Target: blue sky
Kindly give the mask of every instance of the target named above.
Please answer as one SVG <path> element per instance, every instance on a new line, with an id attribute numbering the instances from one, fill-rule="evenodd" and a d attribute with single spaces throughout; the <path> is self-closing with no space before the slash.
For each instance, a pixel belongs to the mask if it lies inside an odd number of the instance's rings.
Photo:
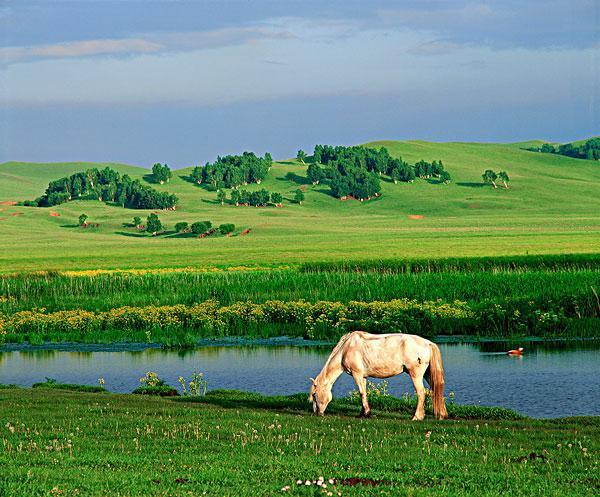
<path id="1" fill-rule="evenodd" d="M 598 134 L 600 127 L 600 4 L 597 0 L 398 1 L 394 2 L 311 1 L 105 1 L 35 2 L 3 0 L 0 5 L 0 160 L 60 161 L 65 160 L 115 161 L 149 166 L 158 160 L 179 167 L 212 161 L 217 154 L 271 151 L 276 158 L 293 156 L 299 147 L 310 151 L 315 143 L 358 143 L 376 139 L 409 139 L 477 141 L 513 141 L 534 138 L 565 141 Z"/>

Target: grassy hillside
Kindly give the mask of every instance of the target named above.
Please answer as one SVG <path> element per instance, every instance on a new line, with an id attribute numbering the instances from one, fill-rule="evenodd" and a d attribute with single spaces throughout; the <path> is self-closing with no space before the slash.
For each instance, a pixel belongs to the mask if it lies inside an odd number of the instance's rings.
<path id="1" fill-rule="evenodd" d="M 205 239 L 164 237 L 145 238 L 124 225 L 135 215 L 145 218 L 149 212 L 118 208 L 93 201 L 75 201 L 50 209 L 0 205 L 0 271 L 51 269 L 174 267 L 205 265 L 284 264 L 315 260 L 327 260 L 404 257 L 425 257 L 543 253 L 596 252 L 600 243 L 600 165 L 596 162 L 525 151 L 524 144 L 443 143 L 382 141 L 369 145 L 387 147 L 392 155 L 400 155 L 407 161 L 442 159 L 454 179 L 450 185 L 430 184 L 425 180 L 418 180 L 413 184 L 398 184 L 382 181 L 382 198 L 362 204 L 355 201 L 342 202 L 330 196 L 326 186 L 305 184 L 305 167 L 294 160 L 276 162 L 265 182 L 258 187 L 281 192 L 289 200 L 296 188 L 306 189 L 306 202 L 300 206 L 286 201 L 283 208 L 260 208 L 221 206 L 215 200 L 215 194 L 186 180 L 191 169 L 176 170 L 170 184 L 154 187 L 175 193 L 181 198 L 177 211 L 159 213 L 164 224 L 171 227 L 177 222 L 210 219 L 216 224 L 230 222 L 253 231 L 242 237 Z M 84 163 L 44 164 L 11 163 L 0 164 L 0 202 L 28 199 L 42 194 L 49 180 L 92 166 Z M 481 183 L 481 174 L 486 168 L 507 170 L 511 177 L 510 190 L 494 189 Z M 92 231 L 76 227 L 78 217 L 83 211 L 100 227 Z M 119 164 L 114 168 L 141 179 L 148 170 Z"/>

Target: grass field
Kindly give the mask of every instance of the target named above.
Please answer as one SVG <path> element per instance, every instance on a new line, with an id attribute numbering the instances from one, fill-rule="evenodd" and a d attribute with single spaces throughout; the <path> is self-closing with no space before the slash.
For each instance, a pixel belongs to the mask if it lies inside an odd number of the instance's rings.
<path id="1" fill-rule="evenodd" d="M 531 143 L 501 144 L 403 142 L 386 141 L 372 144 L 386 146 L 392 153 L 410 161 L 442 159 L 454 179 L 450 185 L 430 184 L 424 180 L 398 185 L 383 181 L 383 197 L 363 204 L 353 201 L 342 202 L 328 195 L 326 186 L 305 184 L 305 167 L 293 159 L 276 163 L 265 181 L 258 187 L 281 192 L 288 200 L 297 187 L 306 188 L 306 202 L 301 206 L 286 201 L 283 208 L 257 208 L 222 206 L 215 202 L 215 194 L 187 181 L 190 169 L 176 170 L 170 184 L 154 187 L 178 194 L 181 203 L 176 211 L 159 213 L 162 221 L 171 227 L 177 222 L 209 219 L 217 224 L 228 222 L 253 230 L 244 237 L 206 239 L 140 236 L 124 224 L 130 222 L 134 215 L 147 216 L 148 212 L 119 208 L 92 201 L 76 201 L 49 209 L 0 205 L 0 271 L 103 268 L 143 268 L 257 264 L 277 265 L 313 261 L 377 258 L 459 256 L 597 252 L 600 244 L 600 165 L 596 162 L 524 151 Z M 42 194 L 49 180 L 89 167 L 93 164 L 26 164 L 9 162 L 0 165 L 0 202 L 30 199 Z M 481 183 L 481 172 L 487 168 L 507 170 L 511 177 L 510 189 L 494 189 Z M 133 166 L 111 165 L 118 170 L 141 179 L 149 170 Z M 77 227 L 77 218 L 84 211 L 99 228 L 83 230 Z"/>
<path id="2" fill-rule="evenodd" d="M 330 415 L 320 418 L 265 402 L 261 408 L 239 396 L 201 403 L 128 395 L 78 393 L 40 388 L 35 389 L 0 389 L 2 421 L 0 428 L 0 495 L 12 496 L 67 495 L 102 495 L 127 496 L 150 495 L 301 496 L 330 495 L 340 496 L 394 495 L 407 496 L 572 496 L 591 495 L 599 488 L 598 467 L 600 428 L 598 417 L 535 421 L 462 420 L 411 422 L 406 414 L 376 412 L 374 419 L 362 420 L 344 415 Z M 323 476 L 327 489 L 311 483 Z"/>

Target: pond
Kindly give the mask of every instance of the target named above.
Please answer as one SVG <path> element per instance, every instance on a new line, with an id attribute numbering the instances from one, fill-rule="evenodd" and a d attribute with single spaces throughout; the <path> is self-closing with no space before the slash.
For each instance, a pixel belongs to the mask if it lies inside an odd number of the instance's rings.
<path id="1" fill-rule="evenodd" d="M 69 347 L 0 349 L 0 383 L 29 386 L 48 377 L 64 383 L 97 384 L 100 377 L 104 378 L 108 389 L 115 392 L 130 392 L 139 385 L 139 378 L 149 371 L 153 371 L 170 384 L 178 387 L 177 378 L 183 376 L 189 379 L 193 371 L 203 371 L 210 389 L 235 389 L 272 394 L 289 394 L 309 390 L 309 378 L 318 373 L 331 350 L 331 345 L 302 345 L 296 341 L 276 340 L 270 343 L 242 344 L 236 341 L 201 346 L 187 351 L 164 350 L 160 348 L 83 346 Z M 446 374 L 446 393 L 454 392 L 457 403 L 508 407 L 526 415 L 540 418 L 582 415 L 600 415 L 600 342 L 527 342 L 524 357 L 511 357 L 502 352 L 515 345 L 498 342 L 487 342 L 476 344 L 440 343 Z M 390 392 L 397 396 L 414 390 L 407 374 L 389 380 Z M 345 396 L 354 386 L 352 379 L 343 374 L 335 385 L 334 396 Z"/>

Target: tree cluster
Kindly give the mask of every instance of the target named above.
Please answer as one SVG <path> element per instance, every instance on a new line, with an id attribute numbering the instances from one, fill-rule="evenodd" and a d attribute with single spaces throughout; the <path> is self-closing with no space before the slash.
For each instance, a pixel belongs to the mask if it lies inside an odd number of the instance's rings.
<path id="1" fill-rule="evenodd" d="M 252 152 L 245 152 L 241 155 L 230 155 L 223 157 L 218 156 L 216 162 L 208 163 L 203 167 L 197 165 L 192 171 L 191 176 L 194 181 L 199 184 L 206 184 L 216 189 L 229 188 L 235 188 L 252 183 L 260 184 L 266 176 L 272 165 L 272 156 L 267 152 L 263 158 L 257 156 Z"/>
<path id="2" fill-rule="evenodd" d="M 76 199 L 91 198 L 96 198 L 101 201 L 110 202 L 126 207 L 140 209 L 173 209 L 179 199 L 174 195 L 164 192 L 160 192 L 148 186 L 144 185 L 138 180 L 133 180 L 127 175 L 121 175 L 116 171 L 108 167 L 101 170 L 95 168 L 66 177 L 51 181 L 43 196 L 39 197 L 35 202 L 40 207 L 53 206 Z"/>
<path id="3" fill-rule="evenodd" d="M 231 223 L 225 223 L 220 225 L 216 228 L 213 228 L 212 222 L 208 220 L 203 221 L 198 221 L 190 224 L 184 221 L 175 224 L 174 228 L 176 232 L 181 234 L 192 233 L 201 236 L 207 236 L 217 231 L 223 235 L 227 235 L 233 233 L 235 230 L 235 225 Z M 155 235 L 163 231 L 163 226 L 157 215 L 153 213 L 148 218 L 146 228 L 147 231 Z"/>
<path id="4" fill-rule="evenodd" d="M 308 180 L 317 185 L 322 181 L 328 181 L 332 194 L 340 199 L 349 196 L 362 200 L 377 196 L 380 192 L 379 176 L 387 175 L 394 183 L 403 182 L 413 182 L 416 177 L 425 178 L 438 177 L 444 184 L 450 181 L 450 174 L 445 170 L 441 160 L 431 162 L 419 161 L 413 166 L 399 158 L 392 158 L 387 149 L 383 147 L 376 149 L 359 146 L 346 147 L 342 146 L 316 145 L 314 150 L 313 163 L 309 164 L 307 171 Z M 319 164 L 327 166 L 322 168 Z"/>
<path id="5" fill-rule="evenodd" d="M 164 184 L 165 182 L 169 182 L 170 178 L 172 177 L 172 173 L 170 169 L 167 164 L 155 163 L 152 169 L 152 177 L 156 183 Z"/>
<path id="6" fill-rule="evenodd" d="M 592 138 L 579 145 L 576 145 L 572 143 L 563 144 L 558 146 L 546 143 L 539 148 L 535 149 L 529 149 L 532 150 L 547 153 L 551 153 L 576 158 L 592 160 L 600 160 L 600 138 Z"/>
<path id="7" fill-rule="evenodd" d="M 283 196 L 277 192 L 270 192 L 265 189 L 250 192 L 244 189 L 238 189 L 236 190 L 232 190 L 230 196 L 231 203 L 237 206 L 241 205 L 250 206 L 265 206 L 269 204 L 273 204 L 281 207 L 283 200 Z M 218 193 L 218 198 L 223 204 L 225 198 L 223 195 Z"/>
<path id="8" fill-rule="evenodd" d="M 498 173 L 490 169 L 486 169 L 482 175 L 482 180 L 486 183 L 492 184 L 493 188 L 497 188 L 496 180 L 497 181 L 499 180 L 503 182 L 504 188 L 508 189 L 508 183 L 510 179 L 506 171 L 501 171 Z"/>

